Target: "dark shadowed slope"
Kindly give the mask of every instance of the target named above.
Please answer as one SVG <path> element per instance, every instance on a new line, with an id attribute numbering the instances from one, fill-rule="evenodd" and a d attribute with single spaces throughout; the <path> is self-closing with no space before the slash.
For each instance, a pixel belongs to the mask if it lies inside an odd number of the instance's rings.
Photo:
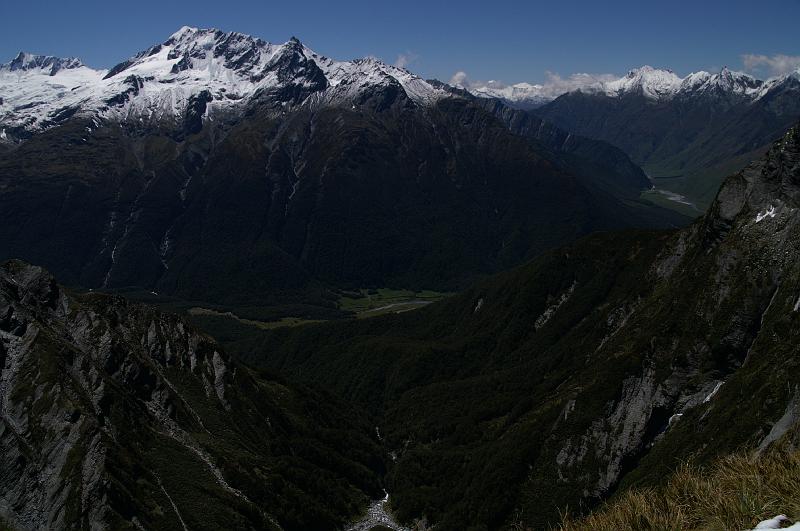
<path id="1" fill-rule="evenodd" d="M 742 446 L 767 445 L 797 420 L 794 404 L 799 363 L 796 326 L 800 278 L 796 245 L 800 236 L 800 134 L 794 128 L 770 148 L 768 155 L 726 181 L 705 218 L 678 232 L 609 234 L 594 236 L 478 285 L 464 293 L 416 312 L 362 321 L 272 331 L 235 348 L 254 362 L 320 383 L 382 414 L 387 450 L 397 453 L 389 484 L 397 514 L 408 520 L 424 516 L 448 530 L 476 524 L 496 528 L 517 520 L 539 527 L 557 520 L 559 508 L 589 506 L 623 486 L 660 481 L 677 460 L 694 454 L 702 461 Z"/>

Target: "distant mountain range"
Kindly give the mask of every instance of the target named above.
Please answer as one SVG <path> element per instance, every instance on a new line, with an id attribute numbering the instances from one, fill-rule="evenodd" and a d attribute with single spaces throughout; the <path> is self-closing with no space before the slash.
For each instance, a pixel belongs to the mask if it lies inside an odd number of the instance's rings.
<path id="1" fill-rule="evenodd" d="M 574 133 L 609 142 L 624 151 L 645 170 L 656 187 L 681 196 L 701 210 L 709 205 L 724 177 L 744 167 L 748 162 L 764 153 L 767 148 L 800 118 L 800 71 L 765 81 L 725 69 L 715 75 L 700 71 L 682 79 L 670 72 L 646 67 L 629 73 L 626 77 L 592 89 L 570 92 L 535 110 L 538 115 L 562 128 Z"/>
<path id="2" fill-rule="evenodd" d="M 494 81 L 485 84 L 469 85 L 466 89 L 477 96 L 500 99 L 517 108 L 530 109 L 544 105 L 565 94 L 572 92 L 613 97 L 622 97 L 629 94 L 640 94 L 652 100 L 667 100 L 675 98 L 691 98 L 698 94 L 714 92 L 753 101 L 767 96 L 772 90 L 777 89 L 788 81 L 800 79 L 800 69 L 784 75 L 762 80 L 742 72 L 733 71 L 725 67 L 717 73 L 702 71 L 691 73 L 682 78 L 669 69 L 657 69 L 647 65 L 631 70 L 623 77 L 610 80 L 582 74 L 576 88 L 566 83 L 562 85 L 520 83 L 509 85 Z"/>
<path id="3" fill-rule="evenodd" d="M 454 88 L 436 81 L 426 81 L 403 68 L 394 67 L 373 58 L 339 62 L 316 53 L 294 38 L 283 44 L 272 44 L 241 33 L 183 27 L 169 38 L 108 70 L 94 70 L 75 58 L 60 58 L 22 53 L 0 68 L 0 153 L 31 136 L 75 118 L 88 119 L 87 132 L 109 123 L 135 124 L 140 133 L 147 128 L 171 129 L 176 138 L 199 132 L 204 124 L 237 122 L 257 107 L 290 105 L 286 112 L 300 105 L 308 109 L 339 107 L 361 108 L 368 100 L 376 111 L 389 107 L 398 95 L 420 109 L 439 107 L 438 103 L 471 95 L 498 100 L 515 109 L 532 110 L 564 131 L 614 144 L 644 168 L 656 187 L 700 212 L 709 204 L 722 178 L 761 154 L 769 143 L 779 137 L 800 115 L 800 70 L 766 80 L 724 68 L 718 73 L 696 72 L 681 78 L 672 71 L 643 66 L 618 79 L 582 77 L 578 88 L 522 83 L 508 86 L 495 82 Z"/>
<path id="4" fill-rule="evenodd" d="M 371 59 L 340 62 L 321 56 L 294 39 L 278 46 L 238 33 L 184 27 L 164 41 L 104 72 L 90 69 L 77 60 L 23 55 L 0 68 L 0 131 L 0 258 L 22 258 L 47 266 L 66 284 L 106 289 L 132 286 L 194 300 L 257 307 L 288 300 L 332 308 L 334 297 L 323 286 L 459 289 L 477 276 L 498 271 L 595 230 L 626 227 L 666 227 L 684 224 L 688 219 L 637 199 L 650 184 L 642 172 L 617 147 L 564 132 L 525 114 Z"/>
<path id="5" fill-rule="evenodd" d="M 524 83 L 509 86 L 495 82 L 482 85 L 469 85 L 468 90 L 477 96 L 496 99 L 514 108 L 532 111 L 542 118 L 569 132 L 608 142 L 626 152 L 635 163 L 643 167 L 656 188 L 662 191 L 664 204 L 670 204 L 669 198 L 700 212 L 709 205 L 724 177 L 742 168 L 751 160 L 758 157 L 800 117 L 800 70 L 765 80 L 724 68 L 718 73 L 699 71 L 681 78 L 672 71 L 643 66 L 618 79 L 597 78 L 584 74 L 576 82 L 578 89 L 569 84 L 535 85 Z"/>

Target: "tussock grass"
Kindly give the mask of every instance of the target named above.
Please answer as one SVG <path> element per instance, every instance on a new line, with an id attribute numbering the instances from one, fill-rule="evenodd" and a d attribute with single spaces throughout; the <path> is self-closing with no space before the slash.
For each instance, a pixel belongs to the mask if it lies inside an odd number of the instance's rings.
<path id="1" fill-rule="evenodd" d="M 581 518 L 565 516 L 560 527 L 562 531 L 591 530 L 596 531 L 651 530 L 735 530 L 751 529 L 760 521 L 783 513 L 793 520 L 800 519 L 800 451 L 783 448 L 760 454 L 736 454 L 722 458 L 709 467 L 702 468 L 687 464 L 680 466 L 665 485 L 657 488 L 633 489 L 602 506 L 591 515 Z"/>

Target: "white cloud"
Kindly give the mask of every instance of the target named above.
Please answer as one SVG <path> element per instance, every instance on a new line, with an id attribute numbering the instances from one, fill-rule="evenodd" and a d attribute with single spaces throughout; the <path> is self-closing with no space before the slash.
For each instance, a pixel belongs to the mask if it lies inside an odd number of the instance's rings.
<path id="1" fill-rule="evenodd" d="M 396 61 L 394 62 L 394 66 L 400 68 L 406 68 L 418 59 L 418 55 L 411 52 L 404 53 L 398 54 Z"/>
<path id="2" fill-rule="evenodd" d="M 792 56 L 781 54 L 770 56 L 755 54 L 744 54 L 740 57 L 746 70 L 751 71 L 765 69 L 774 76 L 785 74 L 800 68 L 800 56 Z"/>
<path id="3" fill-rule="evenodd" d="M 449 84 L 456 87 L 468 87 L 470 83 L 466 72 L 462 71 L 458 71 L 450 78 Z"/>

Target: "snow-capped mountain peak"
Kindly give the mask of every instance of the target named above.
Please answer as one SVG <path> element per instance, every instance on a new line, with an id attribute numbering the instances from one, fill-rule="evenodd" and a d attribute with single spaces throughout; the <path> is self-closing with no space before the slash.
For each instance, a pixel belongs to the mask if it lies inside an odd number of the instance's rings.
<path id="1" fill-rule="evenodd" d="M 152 46 L 106 71 L 88 68 L 76 59 L 64 59 L 23 54 L 0 68 L 0 127 L 32 133 L 56 125 L 58 117 L 86 113 L 109 119 L 148 121 L 178 120 L 194 100 L 202 99 L 201 114 L 210 116 L 219 111 L 239 109 L 257 99 L 266 98 L 281 104 L 291 102 L 297 105 L 310 98 L 319 104 L 350 104 L 361 101 L 361 93 L 383 87 L 394 87 L 418 104 L 426 104 L 451 94 L 441 87 L 432 85 L 404 69 L 391 66 L 373 58 L 350 61 L 337 61 L 318 54 L 305 46 L 295 37 L 282 44 L 274 44 L 242 33 L 183 26 L 162 43 Z"/>
<path id="2" fill-rule="evenodd" d="M 679 89 L 682 79 L 671 70 L 659 69 L 646 65 L 636 69 L 630 70 L 626 76 L 617 80 L 605 83 L 603 89 L 607 95 L 619 95 L 627 93 L 640 92 L 648 98 L 659 99 L 670 97 Z"/>
<path id="3" fill-rule="evenodd" d="M 683 80 L 679 89 L 676 94 L 681 95 L 687 95 L 711 92 L 746 98 L 757 97 L 765 82 L 742 72 L 733 71 L 725 67 L 718 73 L 714 74 L 704 71 L 689 74 Z"/>
<path id="4" fill-rule="evenodd" d="M 164 43 L 156 45 L 115 66 L 104 77 L 108 79 L 123 74 L 151 74 L 159 77 L 162 81 L 168 79 L 173 82 L 189 75 L 180 73 L 190 71 L 195 74 L 200 71 L 206 72 L 205 77 L 212 79 L 239 77 L 253 81 L 259 81 L 264 78 L 264 72 L 272 58 L 284 48 L 289 49 L 298 47 L 299 41 L 290 41 L 283 45 L 274 45 L 248 35 L 235 32 L 226 33 L 216 29 L 201 29 L 185 26 L 168 38 Z"/>
<path id="5" fill-rule="evenodd" d="M 200 28 L 191 26 L 184 25 L 175 32 L 168 38 L 167 42 L 172 41 L 178 41 L 182 39 L 188 35 L 193 35 L 200 31 Z M 217 31 L 213 29 L 209 31 Z"/>
<path id="6" fill-rule="evenodd" d="M 659 69 L 646 65 L 632 70 L 622 77 L 610 80 L 585 74 L 573 76 L 566 82 L 540 85 L 524 83 L 509 86 L 496 82 L 469 86 L 468 90 L 476 96 L 502 99 L 512 104 L 538 106 L 547 103 L 568 92 L 579 92 L 604 95 L 615 98 L 630 95 L 640 95 L 652 101 L 665 101 L 674 98 L 689 98 L 703 94 L 737 99 L 743 101 L 756 101 L 774 88 L 793 80 L 800 81 L 800 69 L 791 73 L 764 81 L 747 74 L 724 67 L 717 73 L 702 71 L 691 73 L 682 78 L 669 69 Z"/>

